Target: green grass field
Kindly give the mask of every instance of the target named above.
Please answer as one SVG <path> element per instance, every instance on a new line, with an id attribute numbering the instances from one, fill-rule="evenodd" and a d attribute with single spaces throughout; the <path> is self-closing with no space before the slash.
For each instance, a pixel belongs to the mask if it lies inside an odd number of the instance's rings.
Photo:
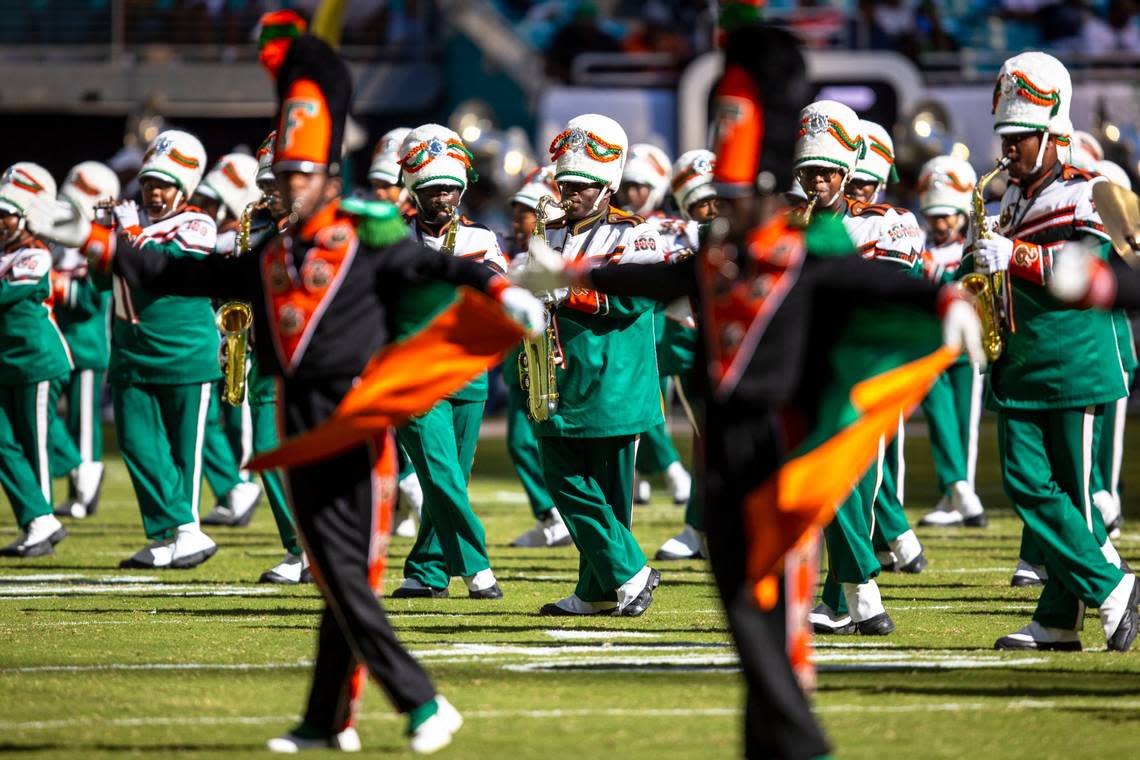
<path id="1" fill-rule="evenodd" d="M 117 570 L 117 563 L 144 543 L 130 485 L 121 462 L 112 457 L 101 509 L 94 519 L 74 524 L 54 557 L 26 561 L 0 560 L 0 753 L 91 758 L 176 751 L 187 757 L 246 757 L 260 754 L 265 739 L 292 725 L 305 699 L 319 601 L 313 587 L 280 589 L 253 583 L 281 554 L 268 509 L 263 506 L 248 529 L 213 531 L 221 550 L 198 570 L 144 573 Z M 485 523 L 505 600 L 470 602 L 457 581 L 453 600 L 390 601 L 388 608 L 400 633 L 468 721 L 444 758 L 576 758 L 585 753 L 632 758 L 714 758 L 734 756 L 739 748 L 741 688 L 715 594 L 701 562 L 659 563 L 664 578 L 652 608 L 642 619 L 540 619 L 535 611 L 572 590 L 577 558 L 574 550 L 511 550 L 506 543 L 533 522 L 499 439 L 481 443 L 472 490 L 473 500 Z M 922 576 L 883 576 L 883 596 L 899 630 L 886 639 L 818 639 L 819 688 L 815 703 L 841 758 L 1049 758 L 1134 756 L 1140 736 L 1140 650 L 1121 655 L 1106 652 L 1098 620 L 1090 614 L 1084 633 L 1084 654 L 1000 654 L 991 650 L 994 639 L 1027 623 L 1037 591 L 1010 589 L 1020 527 L 997 483 L 992 425 L 986 427 L 978 488 L 993 517 L 989 530 L 920 531 L 932 564 Z M 367 692 L 359 728 L 367 753 L 406 755 L 402 722 L 375 687 Z M 936 495 L 927 441 L 920 433 L 909 438 L 907 494 L 913 520 L 934 503 Z M 648 555 L 681 525 L 681 509 L 657 500 L 635 514 L 635 532 Z M 1135 566 L 1140 560 L 1140 514 L 1134 509 L 1118 548 Z M 394 589 L 409 541 L 396 538 L 385 588 Z M 0 508 L 0 541 L 15 535 L 11 512 Z M 1140 467 L 1126 461 L 1125 480 L 1140 484 Z M 1140 451 L 1140 430 L 1133 424 L 1128 451 Z"/>

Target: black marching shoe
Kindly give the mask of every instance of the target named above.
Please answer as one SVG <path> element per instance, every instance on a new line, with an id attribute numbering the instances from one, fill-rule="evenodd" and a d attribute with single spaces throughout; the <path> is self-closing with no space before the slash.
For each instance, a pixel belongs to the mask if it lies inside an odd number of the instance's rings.
<path id="1" fill-rule="evenodd" d="M 896 572 L 911 574 L 919 574 L 927 567 L 929 563 L 924 553 L 920 553 L 917 557 L 910 562 L 904 565 L 897 565 Z"/>
<path id="2" fill-rule="evenodd" d="M 1011 634 L 1002 637 L 995 641 L 994 649 L 1002 651 L 1048 651 L 1067 652 L 1082 651 L 1082 646 L 1076 632 L 1044 627 L 1032 620 L 1029 624 Z"/>
<path id="3" fill-rule="evenodd" d="M 855 627 L 859 634 L 876 636 L 887 635 L 895 631 L 895 626 L 888 613 L 884 612 L 865 620 L 855 622 Z"/>
<path id="4" fill-rule="evenodd" d="M 653 592 L 660 584 L 660 572 L 651 568 L 646 585 L 640 593 L 626 606 L 614 611 L 613 616 L 632 617 L 640 617 L 651 606 L 653 599 Z"/>
<path id="5" fill-rule="evenodd" d="M 428 598 L 449 598 L 449 593 L 448 588 L 437 589 L 432 587 L 410 587 L 400 586 L 388 596 L 395 599 Z"/>
<path id="6" fill-rule="evenodd" d="M 486 589 L 476 591 L 474 590 L 469 591 L 469 598 L 476 600 L 491 600 L 503 598 L 503 594 L 498 584 L 497 583 Z"/>
<path id="7" fill-rule="evenodd" d="M 965 517 L 962 522 L 964 527 L 975 528 L 984 528 L 988 526 L 988 518 L 985 512 L 979 514 L 971 517 Z"/>
<path id="8" fill-rule="evenodd" d="M 1140 578 L 1134 583 L 1132 592 L 1123 616 L 1116 630 L 1107 641 L 1107 648 L 1111 651 L 1117 651 L 1121 652 L 1128 651 L 1136 639 L 1140 628 L 1140 612 L 1137 607 L 1140 603 Z"/>

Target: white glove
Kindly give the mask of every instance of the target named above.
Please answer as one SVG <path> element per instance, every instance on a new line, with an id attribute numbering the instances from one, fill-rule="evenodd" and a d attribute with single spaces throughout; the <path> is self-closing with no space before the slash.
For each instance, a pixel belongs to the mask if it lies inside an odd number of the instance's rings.
<path id="1" fill-rule="evenodd" d="M 1054 256 L 1051 276 L 1047 282 L 1047 286 L 1052 295 L 1061 302 L 1071 304 L 1083 300 L 1088 293 L 1092 278 L 1092 255 L 1080 243 L 1067 243 Z"/>
<path id="2" fill-rule="evenodd" d="M 29 231 L 43 239 L 60 245 L 66 248 L 79 248 L 90 236 L 91 224 L 67 202 L 44 197 L 36 197 L 26 215 L 26 221 Z"/>
<path id="3" fill-rule="evenodd" d="M 115 205 L 114 210 L 114 215 L 120 229 L 126 231 L 135 230 L 141 228 L 139 213 L 137 204 L 132 200 L 124 200 Z"/>
<path id="4" fill-rule="evenodd" d="M 516 285 L 536 293 L 567 287 L 570 283 L 563 258 L 544 241 L 538 238 L 531 238 L 528 249 L 528 256 L 510 270 L 509 278 Z"/>
<path id="5" fill-rule="evenodd" d="M 1013 252 L 1013 241 L 1008 238 L 997 236 L 977 241 L 974 246 L 974 254 L 975 271 L 982 274 L 988 274 L 1007 271 Z"/>
<path id="6" fill-rule="evenodd" d="M 982 340 L 982 329 L 980 320 L 974 307 L 967 300 L 957 299 L 950 304 L 942 321 L 943 344 L 949 348 L 966 352 L 972 363 L 983 368 L 987 362 Z"/>
<path id="7" fill-rule="evenodd" d="M 546 328 L 546 310 L 542 303 L 527 290 L 521 287 L 511 286 L 503 290 L 500 295 L 499 301 L 506 315 L 525 329 L 528 337 L 536 337 Z"/>

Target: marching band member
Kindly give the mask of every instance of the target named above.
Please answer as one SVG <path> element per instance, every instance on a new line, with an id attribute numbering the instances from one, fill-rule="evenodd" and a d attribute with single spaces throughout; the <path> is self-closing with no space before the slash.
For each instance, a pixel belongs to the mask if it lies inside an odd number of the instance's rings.
<path id="1" fill-rule="evenodd" d="M 991 397 L 998 414 L 998 437 L 1004 487 L 1024 525 L 1023 552 L 1027 542 L 1043 557 L 1047 578 L 1031 623 L 997 641 L 994 648 L 1074 651 L 1081 648 L 1079 634 L 1085 606 L 1098 608 L 1109 650 L 1128 650 L 1136 637 L 1139 588 L 1133 573 L 1124 571 L 1089 495 L 1096 429 L 1103 418 L 1103 407 L 1127 393 L 1111 314 L 1062 308 L 1046 289 L 1054 252 L 1068 241 L 1087 241 L 1105 258 L 1107 237 L 1091 199 L 1093 176 L 1060 162 L 1059 148 L 1068 142 L 1071 80 L 1062 63 L 1045 53 L 1027 52 L 1005 61 L 995 84 L 993 108 L 994 130 L 1001 138 L 1011 182 L 1002 199 L 997 233 L 976 241 L 963 260 L 963 270 L 1009 273 L 1016 331 L 1006 335 L 1005 351 L 990 370 Z M 1074 353 L 1058 343 L 1058 336 L 1083 349 Z"/>
<path id="2" fill-rule="evenodd" d="M 942 312 L 944 341 L 981 355 L 980 327 L 971 307 L 946 288 L 904 276 L 884 264 L 860 260 L 837 219 L 825 214 L 814 218 L 806 231 L 792 221 L 777 194 L 792 176 L 794 126 L 809 89 L 797 41 L 785 31 L 753 26 L 730 33 L 726 51 L 726 72 L 717 92 L 717 176 L 730 222 L 726 240 L 676 264 L 591 267 L 588 262 L 564 263 L 559 259 L 515 273 L 516 280 L 536 289 L 572 286 L 627 296 L 650 296 L 665 303 L 687 295 L 702 316 L 696 375 L 703 399 L 702 435 L 705 501 L 711 564 L 747 682 L 744 757 L 815 759 L 828 755 L 828 743 L 814 717 L 789 658 L 802 640 L 789 633 L 802 624 L 797 613 L 799 568 L 774 586 L 775 599 L 759 600 L 749 566 L 754 542 L 777 524 L 749 525 L 746 502 L 779 468 L 821 409 L 823 387 L 845 368 L 832 357 L 839 326 L 846 326 L 866 297 Z M 738 340 L 746 331 L 757 337 L 752 342 Z"/>
<path id="3" fill-rule="evenodd" d="M 41 166 L 26 161 L 9 166 L 0 179 L 0 371 L 0 483 L 8 499 L 21 532 L 15 541 L 0 550 L 0 557 L 34 557 L 50 555 L 68 533 L 52 511 L 49 426 L 61 388 L 73 369 L 68 347 L 52 315 L 52 256 L 46 245 L 35 237 L 41 226 L 34 217 L 39 211 L 38 201 L 50 203 L 55 201 L 56 185 L 49 172 Z"/>
<path id="4" fill-rule="evenodd" d="M 975 478 L 984 376 L 963 357 L 935 383 L 922 406 L 928 425 L 933 460 L 942 497 L 934 509 L 921 519 L 920 526 L 952 526 L 985 527 L 988 521 L 975 488 Z M 929 277 L 939 282 L 952 280 L 961 262 L 977 176 L 968 162 L 947 155 L 929 160 L 920 170 L 918 182 L 919 201 L 926 225 Z"/>
<path id="5" fill-rule="evenodd" d="M 835 101 L 825 100 L 813 103 L 803 110 L 795 151 L 796 177 L 814 203 L 814 214 L 830 214 L 840 219 L 862 257 L 894 262 L 904 271 L 909 271 L 921 260 L 915 249 L 914 235 L 890 206 L 868 204 L 843 195 L 864 147 L 859 119 L 850 108 Z M 872 635 L 886 635 L 894 631 L 894 624 L 884 607 L 875 579 L 882 568 L 872 545 L 875 494 L 878 486 L 877 468 L 872 466 L 840 508 L 825 532 L 829 564 L 821 603 L 810 614 L 815 632 Z M 897 559 L 905 565 L 921 557 L 921 547 L 898 546 Z M 898 556 L 904 548 L 911 553 Z"/>
<path id="6" fill-rule="evenodd" d="M 711 151 L 700 149 L 683 153 L 673 165 L 671 181 L 672 197 L 681 214 L 681 219 L 655 219 L 666 261 L 694 254 L 700 247 L 700 229 L 718 216 L 718 202 L 713 173 L 716 157 Z M 658 363 L 662 378 L 680 377 L 682 390 L 692 399 L 691 375 L 697 338 L 697 327 L 689 302 L 682 298 L 664 309 L 665 320 L 662 335 L 657 344 Z M 690 486 L 682 531 L 664 542 L 655 554 L 655 560 L 675 560 L 705 558 L 704 519 L 698 489 Z"/>
<path id="7" fill-rule="evenodd" d="M 113 391 L 119 446 L 138 500 L 144 530 L 151 543 L 121 563 L 121 567 L 188 568 L 201 564 L 215 554 L 216 544 L 201 531 L 198 517 L 203 439 L 212 383 L 220 377 L 217 360 L 218 339 L 208 298 L 161 295 L 128 284 L 117 276 L 110 281 L 113 292 L 112 349 L 109 373 Z M 187 203 L 204 174 L 205 151 L 198 139 L 187 132 L 168 130 L 159 134 L 146 152 L 138 177 L 142 190 L 142 208 L 127 200 L 114 207 L 115 229 L 75 217 L 46 230 L 62 243 L 82 241 L 81 252 L 97 261 L 111 253 L 114 239 L 159 257 L 172 256 L 196 261 L 211 255 L 216 243 L 215 221 Z"/>
<path id="8" fill-rule="evenodd" d="M 54 263 L 55 317 L 71 351 L 74 369 L 63 390 L 68 399 L 66 423 L 54 417 L 51 431 L 53 475 L 68 473 L 69 499 L 56 510 L 56 515 L 80 519 L 95 514 L 104 478 L 101 395 L 109 360 L 108 325 L 110 293 L 98 287 L 89 274 L 86 258 L 74 247 L 53 246 Z M 72 168 L 59 191 L 59 199 L 65 202 L 70 214 L 81 214 L 89 221 L 95 217 L 97 203 L 118 200 L 120 184 L 114 171 L 104 164 L 94 161 L 84 161 Z"/>
<path id="9" fill-rule="evenodd" d="M 1123 460 L 1124 430 L 1127 417 L 1128 395 L 1111 404 L 1106 404 L 1103 427 L 1098 446 L 1097 465 L 1094 472 L 1094 480 L 1099 487 L 1094 487 L 1092 501 L 1100 512 L 1110 538 L 1118 539 L 1123 522 L 1123 515 L 1119 489 L 1120 477 Z M 1126 391 L 1130 391 L 1138 364 L 1130 317 L 1122 310 L 1115 310 L 1112 315 L 1124 372 Z M 1118 165 L 1110 161 L 1099 160 L 1091 170 L 1115 184 L 1131 192 L 1131 182 L 1126 172 Z"/>
<path id="10" fill-rule="evenodd" d="M 424 500 L 418 536 L 404 564 L 404 582 L 392 593 L 393 598 L 446 598 L 451 577 L 462 576 L 471 599 L 495 599 L 503 597 L 490 565 L 483 525 L 472 509 L 467 489 L 488 390 L 485 374 L 438 404 L 428 413 L 410 421 L 398 430 L 398 437 L 420 479 Z M 506 271 L 507 265 L 494 232 L 459 215 L 458 207 L 469 181 L 477 180 L 470 153 L 457 134 L 441 125 L 427 124 L 408 132 L 400 149 L 403 184 L 413 200 L 417 211 L 411 223 L 412 237 L 430 249 L 479 262 L 500 274 Z M 404 298 L 405 308 L 417 310 L 424 320 L 448 303 L 436 291 L 428 290 Z"/>
<path id="11" fill-rule="evenodd" d="M 905 458 L 905 421 L 900 417 L 898 431 L 894 439 L 884 447 L 883 455 L 880 459 L 881 483 L 875 493 L 873 543 L 880 561 L 886 570 L 909 573 L 919 573 L 928 565 L 921 545 L 909 524 L 904 508 Z M 866 214 L 867 227 L 874 228 L 877 220 L 881 225 L 878 231 L 870 231 L 852 221 L 847 222 L 853 238 L 860 242 L 859 234 L 869 238 L 879 234 L 880 240 L 873 255 L 901 265 L 913 276 L 920 277 L 924 275 L 922 234 L 914 215 L 908 210 L 881 204 L 890 208 L 893 214 Z M 860 129 L 864 142 L 862 154 L 846 190 L 847 196 L 872 206 L 876 205 L 889 182 L 897 182 L 898 176 L 894 163 L 893 142 L 887 130 L 875 122 L 860 120 Z M 910 240 L 910 250 L 905 250 L 907 236 Z"/>
<path id="12" fill-rule="evenodd" d="M 248 524 L 262 496 L 261 490 L 244 467 L 252 454 L 252 426 L 246 404 L 236 407 L 223 404 L 220 397 L 222 380 L 214 386 L 206 421 L 206 434 L 203 450 L 203 473 L 217 500 L 215 508 L 201 519 L 202 524 L 241 527 Z M 218 232 L 214 254 L 235 256 L 242 213 L 248 205 L 257 201 L 260 195 L 256 182 L 258 166 L 256 158 L 245 154 L 233 153 L 222 156 L 199 183 L 191 202 L 216 221 Z"/>
<path id="13" fill-rule="evenodd" d="M 121 237 L 113 259 L 116 270 L 129 281 L 140 280 L 155 290 L 248 301 L 252 305 L 255 331 L 264 338 L 255 347 L 262 371 L 281 378 L 281 419 L 286 436 L 297 436 L 324 422 L 359 377 L 370 358 L 393 339 L 401 297 L 412 282 L 440 281 L 471 286 L 494 296 L 511 316 L 533 332 L 541 322 L 541 304 L 482 264 L 429 252 L 407 240 L 403 223 L 387 204 L 376 218 L 350 215 L 340 209 L 339 160 L 351 88 L 349 70 L 329 46 L 315 37 L 301 36 L 293 43 L 281 67 L 278 82 L 278 132 L 273 168 L 291 219 L 284 234 L 267 237 L 246 256 L 193 258 L 140 252 Z M 302 724 L 268 744 L 277 753 L 324 747 L 356 752 L 361 747 L 353 722 L 357 662 L 383 687 L 399 712 L 407 714 L 411 750 L 425 754 L 443 748 L 462 724 L 462 717 L 436 690 L 418 663 L 398 642 L 369 579 L 379 551 L 370 528 L 379 511 L 378 499 L 390 505 L 395 476 L 394 443 L 389 432 L 327 459 L 290 468 L 286 473 L 295 516 L 326 605 L 321 621 L 312 688 Z"/>
<path id="14" fill-rule="evenodd" d="M 406 218 L 411 218 L 416 213 L 409 194 L 400 181 L 400 149 L 404 139 L 411 130 L 400 126 L 384 134 L 376 144 L 367 176 L 375 198 L 396 204 Z M 401 446 L 397 451 L 400 468 L 398 487 L 399 495 L 394 534 L 406 538 L 415 538 L 418 532 L 417 526 L 422 516 L 423 492 L 417 475 L 406 453 Z"/>
<path id="15" fill-rule="evenodd" d="M 667 154 L 661 149 L 647 143 L 638 143 L 630 146 L 620 186 L 615 196 L 615 204 L 618 208 L 646 219 L 667 219 L 660 209 L 670 189 L 671 163 Z M 684 467 L 664 422 L 645 432 L 639 439 L 636 460 L 635 504 L 649 504 L 651 497 L 650 476 L 663 473 L 674 504 L 687 503 L 691 489 L 691 477 Z M 655 337 L 659 348 L 664 335 L 666 320 L 664 306 L 659 306 L 655 314 Z M 665 402 L 671 397 L 671 375 L 663 374 L 660 379 L 662 397 Z"/>
<path id="16" fill-rule="evenodd" d="M 534 429 L 534 422 L 529 418 L 527 410 L 527 393 L 521 388 L 518 378 L 520 346 L 508 354 L 502 363 L 507 393 L 507 449 L 536 520 L 535 526 L 521 534 L 511 542 L 511 546 L 528 548 L 565 546 L 573 543 L 568 530 L 544 482 L 539 445 Z M 537 206 L 541 198 L 548 196 L 559 200 L 558 188 L 554 181 L 555 166 L 549 165 L 535 170 L 511 200 L 514 253 L 512 260 L 525 260 L 529 242 L 535 231 Z"/>
<path id="17" fill-rule="evenodd" d="M 631 531 L 634 465 L 637 436 L 662 421 L 653 336 L 653 303 L 644 299 L 609 297 L 589 289 L 577 288 L 552 294 L 556 332 L 565 361 L 557 368 L 558 410 L 537 426 L 545 482 L 580 554 L 579 579 L 573 594 L 542 607 L 539 614 L 562 616 L 605 614 L 639 616 L 648 609 L 661 575 L 650 567 Z M 547 243 L 567 261 L 582 260 L 608 266 L 662 260 L 657 234 L 637 216 L 614 209 L 609 203 L 621 180 L 629 142 L 622 126 L 606 116 L 588 114 L 574 117 L 549 145 L 560 195 L 567 208 L 564 219 L 547 227 Z"/>

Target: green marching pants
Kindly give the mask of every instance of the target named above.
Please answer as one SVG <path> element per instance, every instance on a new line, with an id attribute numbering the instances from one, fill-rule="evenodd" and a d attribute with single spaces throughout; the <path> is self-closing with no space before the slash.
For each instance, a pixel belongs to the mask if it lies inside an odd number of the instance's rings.
<path id="1" fill-rule="evenodd" d="M 1043 557 L 1048 574 L 1033 619 L 1043 626 L 1076 630 L 1082 625 L 1084 607 L 1099 607 L 1124 576 L 1121 570 L 1106 559 L 1100 549 L 1107 537 L 1091 501 L 1090 486 L 1097 426 L 1103 417 L 1103 406 L 1076 409 L 1025 410 L 1001 409 L 998 415 L 998 441 L 1005 491 L 1025 525 L 1025 533 Z"/>
<path id="2" fill-rule="evenodd" d="M 1127 414 L 1128 396 L 1105 405 L 1103 429 L 1097 447 L 1097 458 L 1094 479 L 1093 493 L 1102 490 L 1107 492 L 1115 499 L 1119 499 L 1119 487 L 1123 456 L 1124 433 Z M 1131 389 L 1135 372 L 1125 372 L 1125 387 Z"/>
<path id="3" fill-rule="evenodd" d="M 860 584 L 878 576 L 882 567 L 875 555 L 872 543 L 875 495 L 880 483 L 881 466 L 875 463 L 861 479 L 852 493 L 840 506 L 834 518 L 824 531 L 828 557 L 828 569 L 822 594 L 822 601 L 836 613 L 844 615 L 847 611 L 846 599 L 841 586 L 842 582 Z"/>
<path id="4" fill-rule="evenodd" d="M 978 431 L 981 414 L 984 376 L 971 365 L 964 362 L 952 365 L 933 385 L 922 406 L 928 425 L 933 460 L 941 494 L 947 495 L 953 483 L 965 481 L 974 489 L 978 442 Z"/>
<path id="5" fill-rule="evenodd" d="M 101 400 L 105 371 L 100 369 L 77 369 L 64 381 L 62 393 L 67 399 L 67 410 L 66 421 L 54 414 L 50 424 L 51 452 L 51 469 L 53 477 L 61 477 L 67 474 L 82 462 L 101 462 L 103 457 L 103 440 Z"/>
<path id="6" fill-rule="evenodd" d="M 178 526 L 198 522 L 199 511 L 202 451 L 213 383 L 207 382 L 181 385 L 137 384 L 114 384 L 113 389 L 114 407 L 120 449 L 131 479 L 142 517 L 145 535 L 153 541 L 171 537 Z"/>
<path id="7" fill-rule="evenodd" d="M 50 420 L 55 416 L 55 406 L 64 381 L 62 377 L 38 382 L 14 385 L 0 385 L 0 483 L 11 505 L 19 527 L 24 530 L 34 518 L 53 514 L 50 457 Z"/>
<path id="8" fill-rule="evenodd" d="M 546 484 L 580 554 L 579 579 L 575 592 L 580 599 L 589 602 L 616 601 L 616 590 L 645 567 L 647 561 L 631 531 L 633 483 L 636 436 L 621 436 L 602 438 L 574 438 L 543 436 L 540 441 Z"/>
<path id="9" fill-rule="evenodd" d="M 226 431 L 222 426 L 222 407 L 227 406 L 220 401 L 221 381 L 213 384 L 206 421 L 205 439 L 202 455 L 202 467 L 205 478 L 217 502 L 224 502 L 227 495 L 242 479 L 236 459 L 236 451 L 232 448 Z"/>
<path id="10" fill-rule="evenodd" d="M 671 464 L 680 460 L 680 456 L 671 438 L 664 421 L 641 434 L 636 456 L 636 471 L 643 475 L 653 475 L 664 472 Z M 661 376 L 660 381 L 662 404 L 671 394 L 671 376 Z"/>
<path id="11" fill-rule="evenodd" d="M 535 519 L 542 520 L 553 507 L 554 503 L 544 484 L 539 444 L 534 431 L 534 424 L 527 415 L 527 395 L 517 384 L 508 379 L 506 411 L 507 415 L 507 450 L 526 495 Z M 504 372 L 511 372 L 516 365 L 509 357 L 504 363 Z"/>
<path id="12" fill-rule="evenodd" d="M 905 461 L 904 457 L 905 437 L 904 419 L 900 416 L 897 435 L 892 442 L 881 449 L 882 483 L 875 496 L 873 535 L 875 550 L 890 550 L 889 543 L 911 529 L 904 508 Z"/>
<path id="13" fill-rule="evenodd" d="M 408 422 L 397 434 L 420 480 L 424 498 L 422 515 L 417 538 L 404 564 L 404 576 L 436 589 L 447 587 L 452 576 L 469 577 L 490 567 L 483 525 L 471 508 L 467 488 L 476 449 L 484 405 L 482 401 L 464 401 L 446 399 L 436 404 L 429 412 Z"/>
<path id="14" fill-rule="evenodd" d="M 238 478 L 242 481 L 251 482 L 252 475 L 246 466 L 253 456 L 275 449 L 279 442 L 276 398 L 276 379 L 259 375 L 251 353 L 247 375 L 247 394 L 241 406 L 234 406 L 221 401 L 219 396 L 220 415 L 225 438 L 232 453 Z M 262 485 L 270 506 L 282 545 L 290 554 L 299 555 L 302 551 L 297 538 L 294 519 L 289 509 L 281 474 L 278 470 L 261 471 Z"/>

